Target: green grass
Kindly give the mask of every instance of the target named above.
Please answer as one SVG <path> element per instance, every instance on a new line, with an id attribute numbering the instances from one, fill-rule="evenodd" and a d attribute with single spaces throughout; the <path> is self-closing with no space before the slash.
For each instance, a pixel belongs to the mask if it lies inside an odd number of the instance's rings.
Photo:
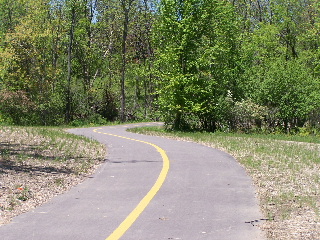
<path id="1" fill-rule="evenodd" d="M 253 134 L 243 134 L 195 132 L 182 132 L 166 131 L 161 127 L 146 127 L 141 128 L 129 129 L 133 132 L 162 136 L 178 139 L 182 139 L 200 143 L 225 151 L 234 156 L 245 169 L 252 178 L 259 194 L 260 205 L 265 217 L 273 219 L 267 235 L 272 239 L 287 239 L 282 237 L 281 230 L 284 233 L 290 224 L 296 224 L 297 217 L 308 213 L 308 222 L 298 223 L 306 228 L 314 229 L 312 222 L 319 222 L 320 202 L 320 138 L 309 136 L 279 135 Z M 276 236 L 272 233 L 270 229 L 275 229 L 280 235 Z M 302 226 L 294 226 L 289 229 L 297 229 L 299 232 Z M 320 234 L 320 230 L 318 229 L 316 234 Z"/>

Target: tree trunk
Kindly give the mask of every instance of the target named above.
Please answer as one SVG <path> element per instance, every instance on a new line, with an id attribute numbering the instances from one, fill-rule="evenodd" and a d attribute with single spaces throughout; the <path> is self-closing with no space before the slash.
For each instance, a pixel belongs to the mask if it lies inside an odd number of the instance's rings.
<path id="1" fill-rule="evenodd" d="M 181 125 L 182 118 L 181 120 L 182 117 L 182 114 L 179 110 L 176 114 L 173 125 L 173 129 L 177 130 L 181 130 L 182 126 Z"/>
<path id="2" fill-rule="evenodd" d="M 74 34 L 75 16 L 75 9 L 76 8 L 72 7 L 71 12 L 71 25 L 69 35 L 68 54 L 68 70 L 67 81 L 66 100 L 66 112 L 65 119 L 68 124 L 71 120 L 71 114 L 72 110 L 71 103 L 72 102 L 71 95 L 71 88 L 72 68 L 72 50 L 74 38 Z"/>
<path id="3" fill-rule="evenodd" d="M 121 77 L 121 104 L 120 119 L 123 123 L 125 120 L 125 105 L 126 101 L 125 97 L 125 88 L 126 62 L 126 43 L 128 27 L 128 15 L 127 11 L 125 11 L 124 30 L 123 29 L 122 44 L 122 58 Z"/>
<path id="4" fill-rule="evenodd" d="M 126 49 L 127 45 L 126 44 L 128 32 L 129 17 L 129 13 L 133 2 L 135 0 L 129 0 L 128 5 L 126 4 L 126 0 L 121 0 L 121 4 L 124 16 L 123 26 L 122 43 L 122 58 L 121 77 L 121 102 L 120 119 L 123 123 L 126 119 L 125 113 L 126 103 L 125 87 L 126 69 L 126 53 L 127 53 Z"/>

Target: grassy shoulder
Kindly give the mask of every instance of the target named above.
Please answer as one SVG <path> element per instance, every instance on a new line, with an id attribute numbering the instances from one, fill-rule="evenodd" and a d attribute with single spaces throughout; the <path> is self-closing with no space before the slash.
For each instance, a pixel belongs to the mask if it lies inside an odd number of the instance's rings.
<path id="1" fill-rule="evenodd" d="M 160 127 L 146 127 L 129 130 L 138 133 L 149 134 L 185 140 L 198 142 L 227 152 L 236 158 L 252 178 L 256 187 L 260 202 L 261 209 L 266 217 L 272 220 L 266 222 L 262 227 L 266 232 L 269 239 L 317 239 L 320 235 L 320 225 L 319 221 L 320 205 L 320 144 L 319 138 L 311 137 L 276 135 L 258 135 L 238 134 L 186 132 L 168 132 Z"/>
<path id="2" fill-rule="evenodd" d="M 40 127 L 28 127 L 0 126 L 0 225 L 9 222 L 15 216 L 31 209 L 45 202 L 54 196 L 62 193 L 84 180 L 87 176 L 93 173 L 97 166 L 105 160 L 106 152 L 105 146 L 87 138 L 67 133 L 64 128 Z"/>

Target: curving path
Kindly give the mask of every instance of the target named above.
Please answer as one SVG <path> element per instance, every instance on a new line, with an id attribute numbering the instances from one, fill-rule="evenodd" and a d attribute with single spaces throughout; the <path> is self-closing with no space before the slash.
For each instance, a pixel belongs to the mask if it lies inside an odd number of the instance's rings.
<path id="1" fill-rule="evenodd" d="M 0 227 L 0 239 L 5 240 L 27 239 L 38 240 L 101 240 L 105 239 L 142 240 L 178 239 L 193 240 L 201 239 L 214 240 L 242 240 L 265 239 L 258 227 L 248 222 L 262 218 L 255 195 L 255 191 L 250 178 L 246 175 L 245 171 L 232 157 L 220 151 L 195 143 L 171 140 L 161 137 L 147 136 L 126 132 L 126 128 L 147 125 L 155 125 L 159 123 L 141 123 L 97 128 L 77 129 L 70 129 L 71 133 L 82 135 L 95 139 L 107 145 L 108 153 L 107 162 L 101 166 L 95 174 L 84 182 L 73 188 L 67 193 L 56 197 L 49 202 L 28 213 L 23 214 L 15 218 L 12 223 Z"/>

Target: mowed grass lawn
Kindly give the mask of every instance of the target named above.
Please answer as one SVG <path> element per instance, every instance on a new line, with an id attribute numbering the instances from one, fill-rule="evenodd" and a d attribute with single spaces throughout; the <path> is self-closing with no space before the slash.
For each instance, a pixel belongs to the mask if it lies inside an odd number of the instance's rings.
<path id="1" fill-rule="evenodd" d="M 305 137 L 278 135 L 260 135 L 238 134 L 186 132 L 168 132 L 160 127 L 144 127 L 130 130 L 137 133 L 149 134 L 196 142 L 222 150 L 232 155 L 246 170 L 253 180 L 259 197 L 261 209 L 267 220 L 260 227 L 265 231 L 268 239 L 320 239 L 320 225 L 319 221 L 320 199 L 320 139 L 315 137 Z"/>

